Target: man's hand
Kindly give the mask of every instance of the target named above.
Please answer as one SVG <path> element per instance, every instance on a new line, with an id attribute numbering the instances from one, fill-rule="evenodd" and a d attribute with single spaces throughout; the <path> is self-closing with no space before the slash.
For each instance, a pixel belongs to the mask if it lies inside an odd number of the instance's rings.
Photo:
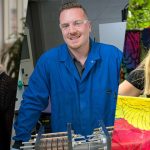
<path id="1" fill-rule="evenodd" d="M 20 148 L 22 145 L 22 141 L 15 141 L 11 149 L 12 150 L 20 150 Z"/>

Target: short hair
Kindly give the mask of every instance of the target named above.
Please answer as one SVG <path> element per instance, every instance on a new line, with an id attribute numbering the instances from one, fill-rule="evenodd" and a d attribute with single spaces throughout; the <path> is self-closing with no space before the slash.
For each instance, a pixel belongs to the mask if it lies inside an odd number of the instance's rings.
<path id="1" fill-rule="evenodd" d="M 76 2 L 65 2 L 67 3 L 63 3 L 60 8 L 59 11 L 59 17 L 61 13 L 63 10 L 74 8 L 81 8 L 84 12 L 87 17 L 88 15 L 86 9 L 80 4 Z"/>

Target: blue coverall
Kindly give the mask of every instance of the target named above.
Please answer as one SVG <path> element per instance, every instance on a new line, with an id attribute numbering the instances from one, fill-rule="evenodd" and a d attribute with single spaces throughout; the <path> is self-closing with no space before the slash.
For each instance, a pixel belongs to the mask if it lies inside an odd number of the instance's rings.
<path id="1" fill-rule="evenodd" d="M 103 120 L 106 126 L 110 126 L 114 124 L 114 120 L 116 104 L 117 96 L 120 74 L 120 68 L 122 57 L 122 52 L 114 46 L 105 44 L 97 43 L 91 40 L 90 43 L 90 51 L 88 55 L 87 59 L 85 63 L 85 69 L 81 77 L 80 76 L 71 57 L 66 44 L 61 45 L 48 51 L 42 55 L 38 61 L 33 73 L 32 74 L 29 81 L 29 85 L 23 95 L 23 99 L 21 105 L 18 118 L 15 124 L 16 135 L 13 140 L 29 141 L 31 131 L 36 124 L 41 112 L 47 107 L 49 98 L 50 98 L 51 102 L 51 119 L 52 131 L 54 132 L 67 131 L 67 123 L 71 123 L 73 129 L 76 133 L 84 135 L 88 135 L 92 133 L 94 128 L 99 127 L 99 120 Z"/>

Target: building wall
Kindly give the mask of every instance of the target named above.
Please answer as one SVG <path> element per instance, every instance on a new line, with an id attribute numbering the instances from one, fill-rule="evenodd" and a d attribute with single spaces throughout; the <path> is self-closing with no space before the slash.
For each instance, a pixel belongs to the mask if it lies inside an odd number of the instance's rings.
<path id="1" fill-rule="evenodd" d="M 99 41 L 99 24 L 108 23 L 120 22 L 122 21 L 122 17 L 121 10 L 124 9 L 124 8 L 128 2 L 128 0 L 91 0 L 79 0 L 79 2 L 80 2 L 84 5 L 87 10 L 93 26 L 92 35 L 95 37 L 96 41 Z"/>

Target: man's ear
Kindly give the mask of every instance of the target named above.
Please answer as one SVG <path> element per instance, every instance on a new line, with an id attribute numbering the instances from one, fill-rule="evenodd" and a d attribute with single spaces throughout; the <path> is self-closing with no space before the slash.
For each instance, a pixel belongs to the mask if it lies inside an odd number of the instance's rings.
<path id="1" fill-rule="evenodd" d="M 91 21 L 89 21 L 89 27 L 90 33 L 92 30 L 92 28 Z"/>

